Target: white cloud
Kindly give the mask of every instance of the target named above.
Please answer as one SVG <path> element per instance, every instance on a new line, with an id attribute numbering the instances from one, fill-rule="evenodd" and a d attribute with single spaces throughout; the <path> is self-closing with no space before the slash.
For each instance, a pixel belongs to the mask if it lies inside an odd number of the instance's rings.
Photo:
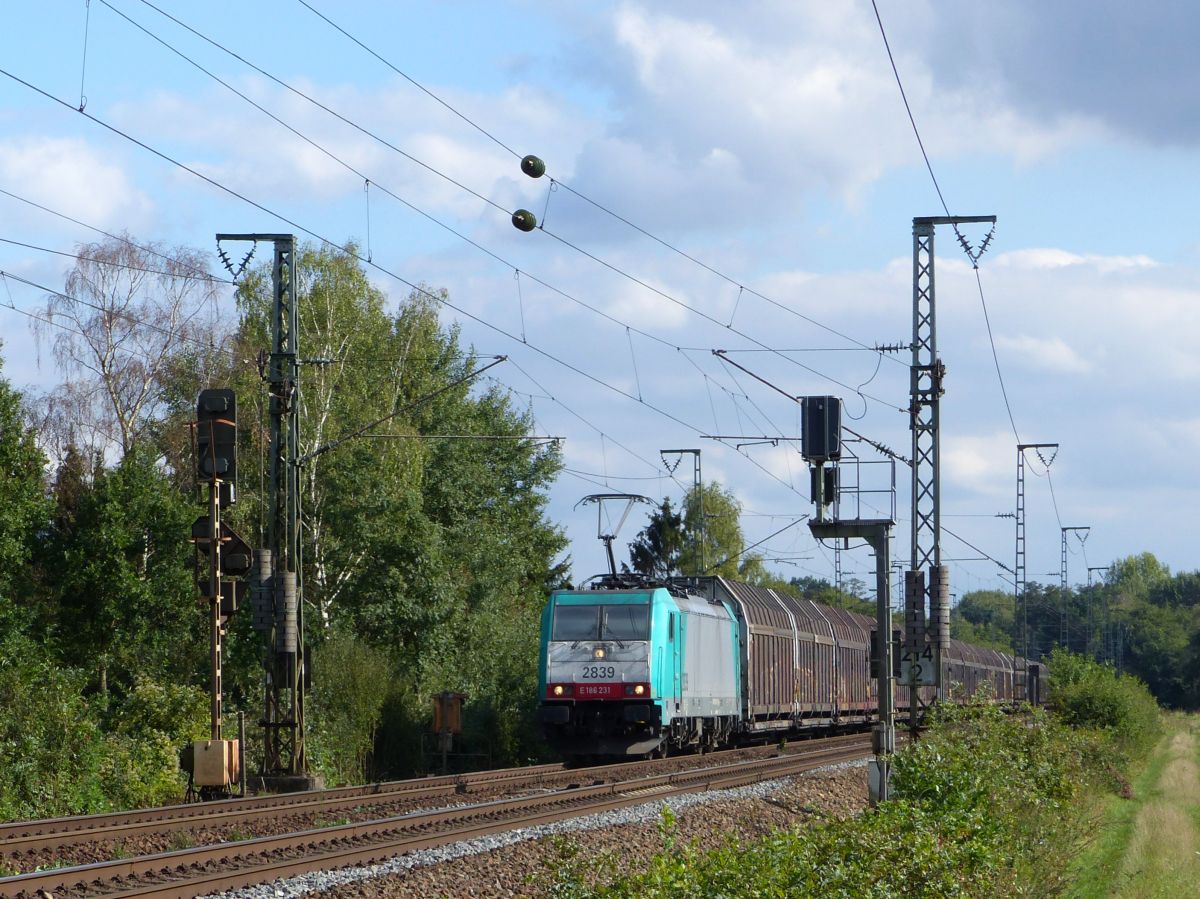
<path id="1" fill-rule="evenodd" d="M 610 94 L 614 116 L 603 136 L 583 141 L 575 166 L 576 177 L 594 196 L 624 195 L 638 205 L 625 209 L 643 225 L 723 232 L 797 214 L 823 194 L 856 205 L 863 201 L 867 188 L 889 171 L 921 164 L 873 18 L 860 7 L 842 4 L 777 4 L 755 16 L 736 16 L 714 4 L 626 3 L 619 6 L 574 67 L 595 78 Z M 965 84 L 953 89 L 936 84 L 922 42 L 909 40 L 899 54 L 908 96 L 922 125 L 927 144 L 942 159 L 983 152 L 1007 155 L 1023 166 L 1096 134 L 1083 120 L 1064 116 L 1052 121 L 1035 121 L 1000 101 L 996 94 Z M 930 14 L 923 6 L 914 15 Z"/>
<path id="2" fill-rule="evenodd" d="M 1015 442 L 1010 432 L 1000 431 L 985 435 L 947 435 L 943 437 L 941 452 L 942 471 L 944 478 L 954 485 L 976 493 L 991 497 L 1007 497 L 1011 495 L 1015 466 Z"/>
<path id="3" fill-rule="evenodd" d="M 998 267 L 1007 267 L 1026 270 L 1046 270 L 1061 269 L 1075 266 L 1092 268 L 1101 273 L 1112 273 L 1126 271 L 1136 271 L 1157 266 L 1157 262 L 1152 258 L 1144 255 L 1126 256 L 1083 255 L 1053 248 L 1031 248 L 999 254 L 993 263 Z"/>
<path id="4" fill-rule="evenodd" d="M 66 214 L 99 226 L 127 227 L 148 215 L 151 205 L 149 198 L 133 185 L 120 165 L 105 158 L 84 140 L 73 138 L 29 137 L 0 142 L 0 183 L 23 196 Z"/>
<path id="5" fill-rule="evenodd" d="M 1016 337 L 996 336 L 996 343 L 998 348 L 1012 352 L 1034 368 L 1053 372 L 1079 374 L 1092 371 L 1092 364 L 1082 357 L 1060 337 L 1040 338 L 1028 335 L 1022 335 Z"/>

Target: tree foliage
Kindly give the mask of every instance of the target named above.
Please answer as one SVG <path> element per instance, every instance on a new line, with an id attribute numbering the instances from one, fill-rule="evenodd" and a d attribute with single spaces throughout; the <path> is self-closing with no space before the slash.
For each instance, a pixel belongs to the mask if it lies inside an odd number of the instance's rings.
<path id="1" fill-rule="evenodd" d="M 305 599 L 315 608 L 308 639 L 319 645 L 326 629 L 339 628 L 386 650 L 399 676 L 396 691 L 414 720 L 429 715 L 428 697 L 447 688 L 472 695 L 471 713 L 492 701 L 504 709 L 519 701 L 519 689 L 534 693 L 537 618 L 547 590 L 563 580 L 563 534 L 545 520 L 545 490 L 561 466 L 558 449 L 528 440 L 533 422 L 504 391 L 475 376 L 481 364 L 460 342 L 457 329 L 441 326 L 433 290 L 415 291 L 390 310 L 388 298 L 372 284 L 352 253 L 306 247 L 298 253 L 300 344 L 302 355 L 326 361 L 304 369 L 300 388 L 303 519 Z M 268 341 L 272 298 L 266 271 L 245 278 L 238 292 L 243 321 L 234 342 L 240 347 L 262 346 Z M 257 539 L 256 510 L 263 499 L 257 487 L 264 428 L 243 426 L 243 491 L 237 512 Z M 233 373 L 241 397 L 262 396 L 258 370 L 244 365 Z M 487 735 L 510 750 L 516 744 L 499 729 Z"/>
<path id="2" fill-rule="evenodd" d="M 100 691 L 106 690 L 111 679 L 130 686 L 139 674 L 185 681 L 200 676 L 206 653 L 201 640 L 201 616 L 192 576 L 191 522 L 200 510 L 172 489 L 149 449 L 136 446 L 115 468 L 99 470 L 89 484 L 81 478 L 78 455 L 69 455 L 57 473 L 54 522 L 44 536 L 41 549 L 47 607 L 52 610 L 59 647 L 66 664 L 95 670 Z"/>
<path id="3" fill-rule="evenodd" d="M 207 731 L 208 633 L 194 578 L 191 522 L 203 512 L 195 485 L 192 426 L 198 390 L 231 386 L 239 397 L 239 500 L 225 516 L 254 546 L 261 546 L 267 401 L 260 362 L 269 347 L 272 297 L 267 269 L 249 272 L 238 289 L 239 322 L 219 319 L 202 255 L 189 250 L 149 247 L 149 254 L 117 239 L 82 249 L 64 291 L 48 298 L 47 318 L 77 333 L 55 334 L 53 349 L 66 383 L 39 403 L 40 432 L 25 423 L 27 400 L 0 379 L 0 647 L 0 766 L 0 814 L 31 816 L 173 801 L 183 792 L 175 754 L 180 745 Z M 538 754 L 533 725 L 538 614 L 547 590 L 564 581 L 563 534 L 545 518 L 546 489 L 561 465 L 558 448 L 530 440 L 532 420 L 504 390 L 478 375 L 483 364 L 438 317 L 437 291 L 419 291 L 397 302 L 373 285 L 351 252 L 303 247 L 298 254 L 301 386 L 303 525 L 308 641 L 316 650 L 318 680 L 309 712 L 313 760 L 338 781 L 424 769 L 419 730 L 428 726 L 431 694 L 447 689 L 468 693 L 466 748 L 493 765 Z M 227 717 L 242 708 L 256 720 L 262 695 L 261 640 L 243 610 L 228 625 L 224 671 Z"/>
<path id="4" fill-rule="evenodd" d="M 706 574 L 737 578 L 753 583 L 774 586 L 786 586 L 785 582 L 767 573 L 760 556 L 747 554 L 740 522 L 741 504 L 732 493 L 712 482 L 688 490 L 680 509 L 676 510 L 667 497 L 651 514 L 649 521 L 629 545 L 631 570 L 641 574 L 657 578 Z"/>
<path id="5" fill-rule="evenodd" d="M 25 425 L 22 396 L 0 377 L 0 496 L 4 497 L 0 505 L 0 602 L 11 601 L 18 595 L 30 592 L 27 566 L 33 554 L 38 536 L 48 520 L 50 508 L 44 492 L 43 473 L 45 458 L 37 444 L 36 433 Z"/>
<path id="6" fill-rule="evenodd" d="M 631 569 L 636 572 L 656 579 L 663 579 L 680 574 L 680 564 L 685 538 L 682 513 L 674 509 L 669 498 L 664 498 L 661 504 L 650 517 L 649 522 L 638 534 L 635 540 L 629 544 Z"/>
<path id="7" fill-rule="evenodd" d="M 39 333 L 50 334 L 54 358 L 65 381 L 43 400 L 43 421 L 52 449 L 59 458 L 71 445 L 88 453 L 129 452 L 159 418 L 162 380 L 177 351 L 190 344 L 213 342 L 217 337 L 211 315 L 218 285 L 203 254 L 184 248 L 136 244 L 126 234 L 77 247 L 77 260 L 67 277 L 64 292 L 48 294 Z"/>

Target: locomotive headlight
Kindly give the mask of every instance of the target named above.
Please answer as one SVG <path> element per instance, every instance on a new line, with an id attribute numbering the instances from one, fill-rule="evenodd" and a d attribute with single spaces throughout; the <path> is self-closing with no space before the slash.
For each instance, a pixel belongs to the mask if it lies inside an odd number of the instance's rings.
<path id="1" fill-rule="evenodd" d="M 637 684 L 634 688 L 634 694 L 638 696 L 643 695 L 645 691 L 645 687 L 641 684 Z"/>
<path id="2" fill-rule="evenodd" d="M 564 692 L 564 689 L 562 685 L 555 685 L 553 688 L 553 694 L 556 696 L 562 696 Z"/>
<path id="3" fill-rule="evenodd" d="M 598 646 L 593 649 L 593 659 L 604 659 L 606 656 L 606 652 L 605 648 L 601 646 Z"/>

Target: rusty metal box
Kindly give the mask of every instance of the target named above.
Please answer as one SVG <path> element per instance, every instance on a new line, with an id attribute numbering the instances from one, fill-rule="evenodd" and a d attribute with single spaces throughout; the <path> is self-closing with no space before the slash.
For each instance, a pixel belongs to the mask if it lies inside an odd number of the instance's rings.
<path id="1" fill-rule="evenodd" d="M 434 719 L 433 732 L 438 733 L 461 733 L 462 723 L 462 707 L 467 698 L 465 694 L 449 691 L 445 691 L 433 696 L 434 710 Z"/>
<path id="2" fill-rule="evenodd" d="M 198 740 L 193 743 L 193 783 L 198 787 L 225 787 L 237 783 L 239 778 L 238 761 L 238 740 Z"/>

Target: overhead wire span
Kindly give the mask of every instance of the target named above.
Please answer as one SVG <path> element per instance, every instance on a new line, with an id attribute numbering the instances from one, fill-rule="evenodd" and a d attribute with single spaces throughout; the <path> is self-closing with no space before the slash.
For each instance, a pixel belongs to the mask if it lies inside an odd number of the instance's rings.
<path id="1" fill-rule="evenodd" d="M 869 394 L 815 368 L 776 351 L 765 343 L 684 302 L 640 278 L 545 228 L 543 215 L 542 231 L 569 248 L 644 289 L 654 293 L 690 312 L 751 342 L 764 350 L 775 354 L 810 373 L 889 407 L 893 404 Z M 373 181 L 367 175 L 261 105 L 115 7 L 109 0 L 99 1 L 126 21 L 262 113 L 369 185 Z M 172 16 L 164 12 L 148 0 L 138 0 L 204 40 L 364 133 L 379 140 L 392 149 L 507 215 L 509 210 L 393 145 L 295 89 Z M 507 267 L 515 267 L 511 263 L 464 234 L 382 185 L 376 179 L 375 186 L 400 203 Z M 592 306 L 582 302 L 536 277 L 526 273 L 532 280 L 610 320 L 616 320 Z M 547 207 L 556 182 L 552 178 L 546 201 Z M 637 328 L 642 334 L 661 343 L 668 343 Z M 631 328 L 626 322 L 615 322 Z M 368 260 L 372 257 L 368 245 Z"/>
<path id="2" fill-rule="evenodd" d="M 986 235 L 978 248 L 973 248 L 955 224 L 954 229 L 959 243 L 972 264 L 991 353 L 1006 413 L 1015 439 L 1018 445 L 1022 443 L 1001 367 L 978 262 L 992 240 L 994 228 Z M 942 208 L 947 216 L 951 215 L 920 133 L 891 49 L 878 7 L 877 0 L 871 0 L 878 26 L 906 112 L 930 177 Z M 1056 518 L 1061 529 L 1062 521 L 1048 464 L 1046 464 L 1046 474 Z"/>
<path id="3" fill-rule="evenodd" d="M 539 381 L 516 361 L 510 359 L 510 364 L 528 380 L 539 389 L 543 391 L 543 397 L 553 402 L 583 423 L 601 437 L 607 436 L 609 440 L 632 457 L 646 465 L 654 471 L 660 470 L 658 464 L 648 459 L 614 438 L 574 409 L 564 403 L 554 395 Z"/>
<path id="4" fill-rule="evenodd" d="M 92 225 L 2 188 L 0 188 L 0 195 L 3 195 L 53 216 L 80 226 L 115 241 L 119 242 L 160 258 L 169 260 L 172 258 L 148 246 L 136 243 L 127 237 L 110 232 Z M 233 282 L 219 277 L 201 269 L 194 269 L 198 276 L 211 278 L 222 283 L 233 284 Z"/>
<path id="5" fill-rule="evenodd" d="M 80 112 L 85 108 L 87 101 L 85 94 L 85 85 L 87 57 L 90 27 L 90 0 L 85 0 L 85 24 L 83 42 L 80 84 L 80 99 L 78 109 Z"/>
<path id="6" fill-rule="evenodd" d="M 876 0 L 871 0 L 874 13 L 887 54 L 906 112 L 926 166 L 941 205 L 947 217 L 951 215 L 922 139 L 896 64 L 894 56 L 881 17 Z"/>
<path id="7" fill-rule="evenodd" d="M 738 280 L 654 234 L 572 187 L 560 179 L 550 178 L 554 190 L 560 187 L 602 212 L 669 250 L 739 289 L 739 300 L 743 290 L 779 309 L 863 349 L 880 352 L 870 346 L 818 320 L 804 314 L 752 288 L 746 287 Z M 344 28 L 316 9 L 306 0 L 297 1 L 359 47 L 458 117 L 497 145 L 516 157 L 522 156 L 518 152 L 416 80 Z M 892 359 L 898 363 L 903 364 L 899 359 Z"/>
<path id="8" fill-rule="evenodd" d="M 1000 366 L 978 264 L 979 257 L 987 248 L 993 235 L 990 231 L 976 253 L 956 226 L 954 232 L 973 266 L 991 350 L 1007 413 L 1017 444 L 1021 442 Z M 876 0 L 870 0 L 897 86 L 899 90 L 910 124 L 940 203 L 947 217 L 951 215 L 916 122 L 883 24 Z"/>
<path id="9" fill-rule="evenodd" d="M 12 239 L 0 237 L 0 243 L 7 244 L 63 257 L 92 262 L 106 266 L 145 273 L 184 278 L 192 280 L 208 280 L 233 286 L 233 281 L 214 275 L 186 274 L 128 264 L 86 255 L 58 250 Z"/>
<path id="10" fill-rule="evenodd" d="M 315 8 L 305 0 L 298 0 L 299 3 L 351 41 L 455 115 L 500 147 L 519 159 L 519 153 L 410 76 Z"/>
<path id="11" fill-rule="evenodd" d="M 720 567 L 743 556 L 747 553 L 771 539 L 807 519 L 811 516 L 806 514 L 799 517 L 793 521 L 768 535 L 755 543 L 745 547 L 736 553 L 730 555 L 720 561 L 708 566 L 705 570 L 706 573 L 719 569 Z"/>
<path id="12" fill-rule="evenodd" d="M 102 313 L 120 318 L 127 321 L 136 326 L 168 336 L 179 336 L 170 330 L 146 321 L 128 313 L 106 308 L 39 283 L 0 268 L 0 277 L 13 280 L 49 294 L 86 306 Z M 184 336 L 180 339 L 210 351 L 213 347 L 213 343 L 194 338 Z M 24 310 L 15 309 L 20 312 Z"/>
<path id="13" fill-rule="evenodd" d="M 352 252 L 353 258 L 408 287 L 413 291 L 453 310 L 464 317 L 517 343 L 521 343 L 537 354 L 608 390 L 640 404 L 662 416 L 698 434 L 703 433 L 703 429 L 658 406 L 628 392 L 532 343 L 524 342 L 507 330 L 421 287 L 381 264 L 369 261 L 360 253 Z M 93 123 L 130 142 L 162 160 L 188 173 L 234 198 L 269 215 L 324 244 L 346 252 L 346 248 L 301 223 L 258 202 L 120 129 L 95 115 L 84 111 L 78 113 Z M 67 108 L 72 108 L 61 99 L 0 66 L 0 73 L 50 101 Z M 795 487 L 777 476 L 750 456 L 743 453 L 743 457 L 766 475 L 795 493 Z M 630 328 L 658 342 L 664 341 L 638 329 Z"/>
<path id="14" fill-rule="evenodd" d="M 269 80 L 394 152 L 467 193 L 507 214 L 511 212 L 493 201 L 488 197 L 401 148 L 385 138 L 363 126 L 263 68 L 147 0 L 137 0 L 143 4 L 208 44 L 230 56 Z M 167 42 L 136 22 L 111 4 L 108 0 L 100 0 L 105 6 L 184 59 L 206 73 L 210 74 Z"/>
<path id="15" fill-rule="evenodd" d="M 267 109 L 116 8 L 107 0 L 99 0 L 116 14 L 290 132 L 369 185 L 373 182 L 377 188 L 412 211 L 437 225 L 499 263 L 515 269 L 515 265 L 463 233 L 407 200 L 361 171 Z M 780 353 L 761 341 L 684 302 L 617 266 L 587 251 L 543 227 L 545 233 L 575 251 L 643 288 L 652 292 L 690 312 L 749 341 L 765 351 L 776 355 L 812 374 L 890 407 L 894 405 L 878 397 L 863 393 L 850 385 L 813 367 Z M 525 271 L 527 277 L 557 294 L 630 331 L 634 331 L 665 346 L 671 346 L 670 342 L 618 319 Z M 509 210 L 389 144 L 394 149 L 507 215 Z M 224 50 L 220 45 L 171 16 L 162 13 L 183 27 Z M 247 62 L 251 67 L 286 87 L 285 83 Z M 161 13 L 149 0 L 139 1 Z M 340 118 L 344 118 L 321 104 L 315 104 Z M 244 62 L 243 58 L 227 50 L 230 54 Z M 366 259 L 371 262 L 370 248 Z"/>
<path id="16" fill-rule="evenodd" d="M 7 272 L 0 269 L 0 282 L 4 283 L 9 303 L 0 303 L 0 308 L 15 312 L 28 318 L 75 335 L 86 337 L 86 333 L 63 323 L 37 314 L 26 309 L 20 308 L 16 305 L 8 288 L 8 278 L 12 276 Z M 138 349 L 127 349 L 126 352 L 140 357 L 148 362 L 157 361 L 148 354 Z"/>
<path id="17" fill-rule="evenodd" d="M 601 266 L 628 279 L 640 287 L 697 316 L 752 343 L 765 351 L 777 356 L 818 377 L 849 390 L 854 391 L 888 408 L 897 408 L 895 404 L 876 396 L 858 391 L 852 385 L 788 356 L 749 334 L 732 326 L 636 276 L 624 270 L 605 259 L 583 248 L 562 236 L 541 227 L 543 233 Z"/>

